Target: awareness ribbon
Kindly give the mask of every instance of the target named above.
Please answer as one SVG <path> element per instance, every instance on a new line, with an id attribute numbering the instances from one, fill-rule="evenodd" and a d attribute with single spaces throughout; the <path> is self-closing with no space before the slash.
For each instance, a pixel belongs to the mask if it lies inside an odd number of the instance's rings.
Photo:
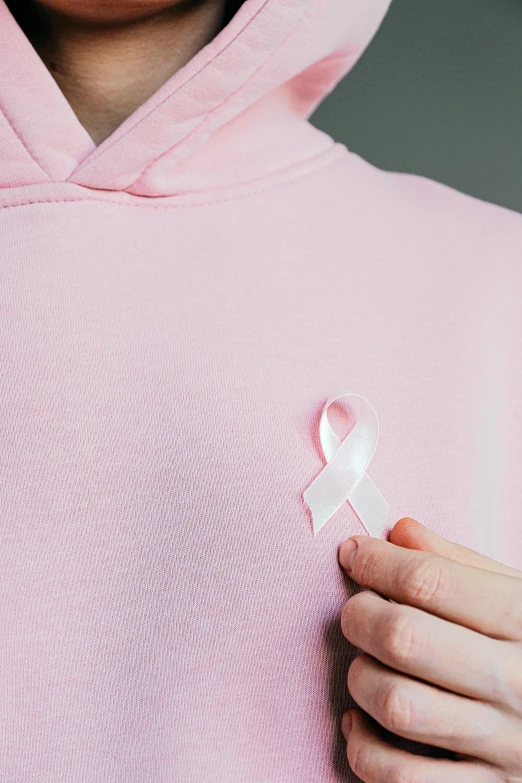
<path id="1" fill-rule="evenodd" d="M 312 514 L 314 536 L 347 499 L 369 534 L 376 537 L 381 535 L 388 513 L 388 504 L 366 472 L 375 452 L 379 433 L 378 418 L 375 410 L 369 401 L 360 395 L 347 392 L 341 392 L 330 397 L 324 405 L 319 426 L 320 440 L 326 464 L 302 495 Z M 358 420 L 346 438 L 341 442 L 331 427 L 326 413 L 331 404 L 341 397 L 349 397 L 351 406 L 358 414 Z"/>

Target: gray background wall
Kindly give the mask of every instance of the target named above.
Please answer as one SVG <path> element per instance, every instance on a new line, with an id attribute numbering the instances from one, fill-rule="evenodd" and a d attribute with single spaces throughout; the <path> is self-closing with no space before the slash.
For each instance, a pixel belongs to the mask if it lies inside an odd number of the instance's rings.
<path id="1" fill-rule="evenodd" d="M 326 99 L 310 119 L 315 126 L 327 132 L 350 149 L 380 168 L 419 174 L 442 182 L 479 198 L 522 212 L 522 0 L 393 0 L 387 16 L 372 42 L 355 67 Z"/>

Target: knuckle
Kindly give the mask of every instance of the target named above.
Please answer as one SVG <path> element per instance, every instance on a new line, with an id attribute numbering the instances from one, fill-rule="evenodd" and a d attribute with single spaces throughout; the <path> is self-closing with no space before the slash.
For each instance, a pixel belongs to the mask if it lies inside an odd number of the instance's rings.
<path id="1" fill-rule="evenodd" d="M 424 777 L 421 778 L 417 773 L 412 770 L 407 770 L 401 767 L 399 767 L 386 779 L 386 783 L 426 783 L 426 778 Z"/>
<path id="2" fill-rule="evenodd" d="M 491 699 L 493 703 L 503 705 L 518 715 L 522 715 L 522 651 L 517 643 L 503 640 L 499 641 L 495 640 L 495 646 L 502 651 L 500 656 L 491 656 L 491 662 L 489 677 Z"/>
<path id="3" fill-rule="evenodd" d="M 375 754 L 373 747 L 365 742 L 348 742 L 347 753 L 348 762 L 354 774 L 366 783 L 381 783 L 376 776 L 377 773 Z"/>
<path id="4" fill-rule="evenodd" d="M 495 679 L 496 690 L 495 695 L 497 702 L 507 706 L 511 711 L 522 717 L 522 660 L 516 662 L 517 668 L 513 665 L 511 671 L 505 672 L 498 672 Z"/>
<path id="5" fill-rule="evenodd" d="M 415 774 L 410 771 L 408 771 L 402 767 L 398 767 L 393 770 L 385 779 L 386 783 L 425 783 L 425 779 L 421 781 L 419 777 Z"/>
<path id="6" fill-rule="evenodd" d="M 351 626 L 354 607 L 353 601 L 355 596 L 346 601 L 342 608 L 341 615 L 341 628 L 343 635 L 348 639 Z"/>
<path id="7" fill-rule="evenodd" d="M 426 557 L 418 560 L 415 564 L 411 565 L 402 576 L 401 580 L 401 586 L 402 590 L 408 598 L 423 604 L 433 601 L 434 599 L 441 600 L 448 596 L 451 589 L 447 573 L 443 569 L 440 564 L 435 561 L 430 557 Z"/>
<path id="8" fill-rule="evenodd" d="M 394 733 L 400 734 L 408 732 L 412 726 L 413 711 L 411 700 L 404 692 L 404 688 L 396 682 L 383 689 L 383 693 L 381 698 L 382 702 L 380 706 L 381 720 L 384 726 Z"/>
<path id="9" fill-rule="evenodd" d="M 507 614 L 509 619 L 508 621 L 511 632 L 510 637 L 517 641 L 522 641 L 522 591 L 516 589 L 508 607 Z"/>
<path id="10" fill-rule="evenodd" d="M 367 622 L 365 607 L 368 596 L 366 591 L 351 596 L 345 603 L 341 612 L 341 627 L 343 635 L 350 640 L 352 637 L 357 636 L 362 624 Z"/>
<path id="11" fill-rule="evenodd" d="M 350 767 L 356 776 L 366 783 L 425 783 L 411 768 L 407 769 L 405 765 L 398 765 L 384 764 L 378 760 L 377 755 L 371 744 L 350 742 L 347 748 L 347 756 Z"/>
<path id="12" fill-rule="evenodd" d="M 419 647 L 418 638 L 410 618 L 405 615 L 403 607 L 397 605 L 393 607 L 384 621 L 380 636 L 382 649 L 389 661 L 398 664 L 405 664 L 411 661 L 418 651 Z"/>
<path id="13" fill-rule="evenodd" d="M 515 769 L 520 770 L 522 769 L 522 749 L 519 747 L 514 747 L 510 756 L 507 760 L 510 766 Z M 520 783 L 520 777 L 516 780 Z"/>
<path id="14" fill-rule="evenodd" d="M 379 571 L 380 565 L 379 557 L 372 552 L 370 547 L 360 546 L 359 548 L 357 557 L 355 561 L 355 574 L 360 585 L 367 588 L 373 584 L 375 574 Z"/>
<path id="15" fill-rule="evenodd" d="M 348 668 L 347 681 L 347 686 L 350 693 L 357 689 L 357 683 L 361 673 L 364 673 L 364 669 L 366 664 L 367 654 L 363 653 L 359 653 L 352 661 Z"/>

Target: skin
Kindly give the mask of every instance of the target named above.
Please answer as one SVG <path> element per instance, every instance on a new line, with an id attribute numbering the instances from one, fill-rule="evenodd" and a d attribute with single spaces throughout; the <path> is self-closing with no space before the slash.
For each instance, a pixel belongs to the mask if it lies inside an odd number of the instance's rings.
<path id="1" fill-rule="evenodd" d="M 127 0 L 26 0 L 21 11 L 19 0 L 10 0 L 11 8 L 41 58 L 50 71 L 81 123 L 98 146 L 107 137 L 201 49 L 213 39 L 241 4 L 238 0 Z"/>
<path id="2" fill-rule="evenodd" d="M 397 521 L 388 541 L 362 536 L 353 536 L 339 547 L 339 561 L 348 576 L 366 589 L 350 598 L 342 608 L 341 625 L 344 636 L 362 652 L 349 667 L 347 685 L 359 708 L 344 713 L 341 726 L 347 741 L 347 757 L 353 771 L 365 783 L 518 783 L 522 780 L 522 572 L 440 537 L 410 517 Z M 384 741 L 381 726 L 399 736 L 449 750 L 448 759 L 434 759 L 399 750 Z M 349 560 L 350 541 L 356 544 L 353 560 Z"/>

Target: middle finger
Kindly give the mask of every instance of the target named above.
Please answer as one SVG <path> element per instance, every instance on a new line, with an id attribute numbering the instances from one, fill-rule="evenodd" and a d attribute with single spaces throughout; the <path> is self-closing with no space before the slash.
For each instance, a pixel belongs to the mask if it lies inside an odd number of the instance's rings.
<path id="1" fill-rule="evenodd" d="M 348 675 L 348 688 L 355 702 L 382 726 L 395 734 L 405 738 L 450 750 L 501 766 L 508 766 L 519 756 L 513 741 L 513 732 L 501 713 L 494 706 L 439 689 L 434 686 L 412 679 L 385 666 L 375 659 L 363 653 L 352 662 Z"/>
<path id="2" fill-rule="evenodd" d="M 352 596 L 343 607 L 341 618 L 342 632 L 352 644 L 390 667 L 463 695 L 507 705 L 516 706 L 522 699 L 520 679 L 521 654 L 519 648 L 511 642 L 491 638 L 408 605 L 393 604 L 370 590 Z"/>

